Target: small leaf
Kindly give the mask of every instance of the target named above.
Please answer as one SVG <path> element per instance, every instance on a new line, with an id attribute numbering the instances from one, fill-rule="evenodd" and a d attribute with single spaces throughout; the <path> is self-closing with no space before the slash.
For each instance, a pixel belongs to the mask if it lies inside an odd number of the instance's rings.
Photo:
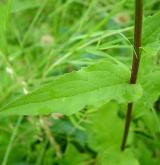
<path id="1" fill-rule="evenodd" d="M 143 25 L 143 33 L 142 35 L 143 37 L 142 42 L 143 40 L 143 45 L 151 44 L 152 43 L 159 39 L 160 35 L 159 36 L 160 32 L 160 27 L 159 29 L 160 21 L 160 12 L 152 16 L 147 17 L 144 22 Z"/>
<path id="2" fill-rule="evenodd" d="M 54 79 L 53 82 L 40 88 L 32 93 L 22 97 L 11 103 L 2 108 L 0 114 L 10 114 L 29 115 L 48 114 L 54 112 L 56 112 L 68 115 L 72 114 L 84 108 L 88 105 L 89 106 L 99 107 L 101 105 L 110 101 L 111 100 L 115 100 L 119 102 L 126 102 L 135 101 L 141 97 L 142 93 L 142 89 L 140 85 L 132 85 L 128 84 L 130 72 L 124 67 L 120 63 L 116 63 L 105 61 L 90 66 L 77 72 L 73 72 L 69 74 L 64 75 Z"/>
<path id="3" fill-rule="evenodd" d="M 143 85 L 142 84 L 144 91 L 143 96 L 141 100 L 143 100 L 143 97 L 145 101 L 143 102 L 146 104 L 151 104 L 151 105 L 157 100 L 160 95 L 160 71 L 155 71 L 151 73 L 150 73 L 143 77 L 143 79 L 141 81 Z"/>
<path id="4" fill-rule="evenodd" d="M 142 76 L 141 78 L 140 76 L 140 80 L 139 80 L 142 85 L 143 90 L 143 94 L 140 100 L 139 100 L 135 103 L 134 112 L 136 116 L 140 116 L 145 114 L 143 113 L 148 113 L 147 109 L 148 110 L 149 109 L 151 110 L 154 106 L 154 104 L 160 95 L 160 71 L 156 70 L 158 71 L 153 71 L 147 74 Z"/>
<path id="5" fill-rule="evenodd" d="M 64 157 L 60 160 L 59 161 L 59 165 L 82 165 L 86 164 L 84 165 L 89 165 L 89 163 L 85 163 L 85 162 L 89 162 L 91 161 L 89 155 L 85 154 L 85 153 L 83 154 L 79 152 L 78 151 L 73 145 L 69 143 L 65 152 Z"/>

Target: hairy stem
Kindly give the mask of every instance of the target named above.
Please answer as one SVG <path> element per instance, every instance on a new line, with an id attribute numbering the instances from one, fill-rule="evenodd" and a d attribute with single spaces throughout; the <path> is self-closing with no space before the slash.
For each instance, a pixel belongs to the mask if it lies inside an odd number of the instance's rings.
<path id="1" fill-rule="evenodd" d="M 134 49 L 133 53 L 132 68 L 131 73 L 130 84 L 136 84 L 138 73 L 140 60 L 141 58 L 141 51 L 140 53 L 141 41 L 142 26 L 143 10 L 143 0 L 135 0 L 135 17 L 134 34 Z M 123 151 L 125 148 L 126 143 L 130 126 L 132 111 L 133 107 L 133 103 L 129 103 L 128 106 L 126 118 L 125 127 L 124 133 L 122 141 L 121 150 Z"/>

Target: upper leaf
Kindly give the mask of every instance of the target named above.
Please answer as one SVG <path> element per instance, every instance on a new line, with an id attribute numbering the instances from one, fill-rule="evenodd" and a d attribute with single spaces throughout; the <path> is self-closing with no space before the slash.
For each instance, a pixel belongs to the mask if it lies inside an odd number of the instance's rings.
<path id="1" fill-rule="evenodd" d="M 144 22 L 143 25 L 143 35 L 142 33 L 143 38 L 142 43 L 143 41 L 143 46 L 151 43 L 156 42 L 157 39 L 159 39 L 160 35 L 159 36 L 160 32 L 160 27 L 159 29 L 160 21 L 160 12 L 152 16 L 147 17 Z"/>
<path id="2" fill-rule="evenodd" d="M 98 107 L 103 104 L 111 100 L 115 100 L 119 102 L 125 102 L 134 101 L 138 99 L 142 93 L 142 88 L 138 85 L 132 85 L 128 84 L 129 78 L 129 71 L 124 66 L 119 63 L 115 63 L 107 61 L 92 65 L 87 68 L 83 69 L 79 71 L 70 73 L 59 77 L 54 79 L 53 82 L 40 88 L 32 93 L 22 97 L 11 103 L 2 108 L 0 114 L 14 114 L 29 115 L 48 114 L 53 112 L 57 112 L 62 113 L 67 115 L 72 114 L 80 110 L 86 106 L 96 106 Z"/>

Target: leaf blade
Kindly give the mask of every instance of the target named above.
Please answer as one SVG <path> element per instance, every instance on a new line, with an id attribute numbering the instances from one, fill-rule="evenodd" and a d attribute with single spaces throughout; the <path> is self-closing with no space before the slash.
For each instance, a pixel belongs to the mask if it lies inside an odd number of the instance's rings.
<path id="1" fill-rule="evenodd" d="M 83 108 L 88 105 L 91 106 L 98 107 L 103 104 L 111 100 L 115 100 L 119 102 L 134 101 L 141 97 L 142 91 L 140 85 L 132 85 L 128 84 L 129 76 L 129 72 L 124 68 L 120 65 L 109 61 L 105 61 L 97 64 L 92 65 L 77 72 L 75 72 L 61 76 L 53 80 L 53 82 L 47 85 L 42 87 L 34 92 L 28 95 L 22 97 L 18 99 L 14 102 L 1 109 L 1 114 L 14 114 L 29 115 L 48 114 L 54 112 L 56 112 L 68 115 L 75 113 Z"/>

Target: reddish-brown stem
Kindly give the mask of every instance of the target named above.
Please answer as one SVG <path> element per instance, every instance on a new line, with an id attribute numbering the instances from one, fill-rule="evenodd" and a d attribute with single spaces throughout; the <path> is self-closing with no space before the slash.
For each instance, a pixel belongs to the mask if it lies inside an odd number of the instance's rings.
<path id="1" fill-rule="evenodd" d="M 141 41 L 142 26 L 143 8 L 143 0 L 135 0 L 135 16 L 134 33 L 134 49 L 133 53 L 132 68 L 131 73 L 130 84 L 136 84 L 138 73 L 140 60 L 141 58 L 141 51 L 140 53 Z M 126 118 L 125 127 L 124 133 L 122 141 L 121 150 L 123 151 L 125 148 L 126 143 L 129 131 L 131 119 L 132 111 L 133 107 L 133 103 L 129 103 L 128 106 Z"/>

